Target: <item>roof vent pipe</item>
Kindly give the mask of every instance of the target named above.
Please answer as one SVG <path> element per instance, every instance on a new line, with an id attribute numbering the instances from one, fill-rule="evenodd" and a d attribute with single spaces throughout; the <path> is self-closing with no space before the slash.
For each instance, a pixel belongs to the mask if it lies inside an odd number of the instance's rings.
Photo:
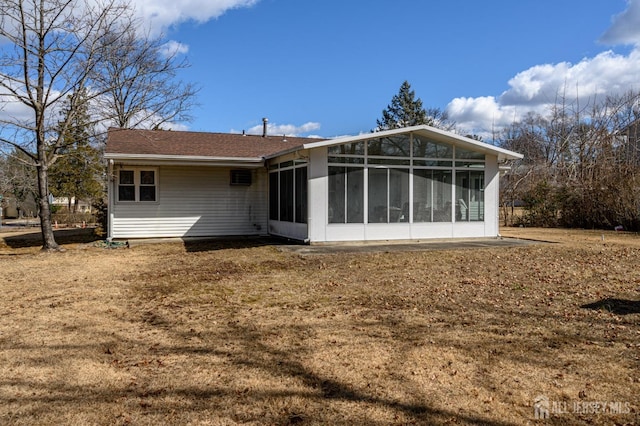
<path id="1" fill-rule="evenodd" d="M 262 137 L 266 137 L 267 136 L 267 132 L 268 118 L 263 118 L 263 133 Z"/>

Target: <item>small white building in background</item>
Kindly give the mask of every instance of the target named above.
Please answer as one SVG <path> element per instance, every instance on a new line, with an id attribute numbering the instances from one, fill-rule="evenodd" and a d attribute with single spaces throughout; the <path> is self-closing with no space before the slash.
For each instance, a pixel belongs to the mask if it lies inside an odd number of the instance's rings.
<path id="1" fill-rule="evenodd" d="M 74 197 L 68 198 L 70 197 L 52 197 L 52 205 L 63 208 L 69 208 L 70 205 L 72 211 L 75 205 L 76 213 L 92 213 L 92 207 L 90 202 L 86 200 L 82 200 L 78 199 L 76 204 L 76 198 Z"/>
<path id="2" fill-rule="evenodd" d="M 427 126 L 417 126 L 355 136 L 324 140 L 318 139 L 214 133 L 110 129 L 105 154 L 109 167 L 109 237 L 116 239 L 171 237 L 210 237 L 252 235 L 273 235 L 314 243 L 340 241 L 402 240 L 440 238 L 494 237 L 498 235 L 499 168 L 505 161 L 522 158 L 520 154 Z"/>

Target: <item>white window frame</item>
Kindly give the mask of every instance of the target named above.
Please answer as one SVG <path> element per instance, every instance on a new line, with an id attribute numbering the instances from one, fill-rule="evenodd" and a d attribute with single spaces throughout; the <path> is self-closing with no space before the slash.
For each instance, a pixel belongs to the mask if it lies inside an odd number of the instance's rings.
<path id="1" fill-rule="evenodd" d="M 364 181 L 364 204 L 363 208 L 365 213 L 364 224 L 370 224 L 369 219 L 369 174 L 371 169 L 387 169 L 387 222 L 379 222 L 385 224 L 390 224 L 389 202 L 390 192 L 390 169 L 405 169 L 409 171 L 409 212 L 408 223 L 454 223 L 473 222 L 480 223 L 486 221 L 486 200 L 482 204 L 482 220 L 456 220 L 456 211 L 457 181 L 456 174 L 467 173 L 471 170 L 483 171 L 484 175 L 483 181 L 486 185 L 486 168 L 487 160 L 486 155 L 473 150 L 458 147 L 455 143 L 443 142 L 427 138 L 420 138 L 424 141 L 447 146 L 451 149 L 449 155 L 440 157 L 421 157 L 414 153 L 414 147 L 415 136 L 412 132 L 408 135 L 409 149 L 409 156 L 369 155 L 369 143 L 377 138 L 374 133 L 373 138 L 353 143 L 363 143 L 363 154 L 341 154 L 331 147 L 327 150 L 327 178 L 329 167 L 361 167 L 365 168 Z M 434 222 L 433 209 L 431 213 L 431 222 L 415 222 L 413 215 L 414 197 L 413 188 L 415 175 L 414 170 L 447 171 L 451 173 L 450 194 L 451 209 L 449 222 Z M 460 154 L 461 150 L 482 155 L 482 158 L 475 156 L 468 158 Z M 329 216 L 327 212 L 327 226 L 339 225 L 342 223 L 329 222 Z M 346 206 L 348 201 L 345 201 L 345 219 L 346 217 Z M 433 161 L 434 165 L 423 163 Z M 431 197 L 435 196 L 432 190 Z M 327 197 L 327 208 L 329 203 Z"/>
<path id="2" fill-rule="evenodd" d="M 116 203 L 125 204 L 139 203 L 146 204 L 155 204 L 159 203 L 159 172 L 157 167 L 122 167 L 117 170 L 115 178 L 115 190 L 116 198 L 115 196 Z M 120 184 L 120 171 L 133 171 L 134 175 L 134 182 L 133 184 L 135 196 L 135 200 L 120 200 L 119 196 L 120 194 L 119 190 Z M 140 186 L 155 186 L 155 201 L 144 201 L 140 200 Z M 154 171 L 154 185 L 141 185 L 141 171 Z"/>

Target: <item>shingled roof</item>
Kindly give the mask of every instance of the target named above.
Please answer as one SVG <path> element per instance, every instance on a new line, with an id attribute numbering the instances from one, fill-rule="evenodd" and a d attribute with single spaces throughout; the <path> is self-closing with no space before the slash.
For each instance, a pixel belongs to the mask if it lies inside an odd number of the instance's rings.
<path id="1" fill-rule="evenodd" d="M 306 143 L 322 141 L 322 139 L 276 136 L 263 136 L 222 133 L 129 129 L 113 129 L 109 129 L 105 153 L 111 156 L 119 154 L 126 155 L 174 156 L 224 158 L 263 158 L 280 152 L 302 147 Z"/>

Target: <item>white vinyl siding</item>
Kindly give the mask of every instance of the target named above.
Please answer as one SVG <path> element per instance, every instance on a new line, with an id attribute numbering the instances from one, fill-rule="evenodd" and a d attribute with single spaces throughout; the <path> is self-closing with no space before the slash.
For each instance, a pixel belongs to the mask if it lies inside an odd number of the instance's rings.
<path id="1" fill-rule="evenodd" d="M 158 167 L 158 195 L 159 203 L 115 203 L 112 218 L 112 238 L 194 237 L 248 235 L 265 235 L 267 231 L 267 175 L 265 169 L 253 169 L 251 186 L 230 185 L 230 168 L 218 167 L 163 167 Z"/>

